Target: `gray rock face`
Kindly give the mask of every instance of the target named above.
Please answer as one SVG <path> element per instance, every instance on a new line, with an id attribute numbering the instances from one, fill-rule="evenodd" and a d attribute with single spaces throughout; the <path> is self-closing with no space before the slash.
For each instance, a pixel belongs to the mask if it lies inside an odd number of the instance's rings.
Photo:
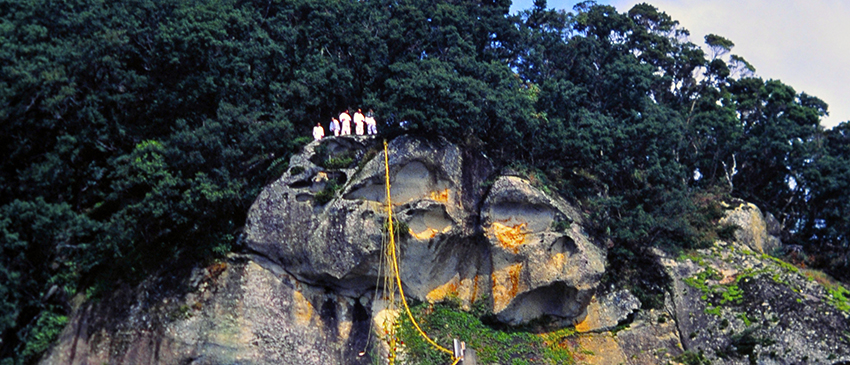
<path id="1" fill-rule="evenodd" d="M 604 271 L 604 253 L 592 242 L 584 231 L 580 214 L 562 200 L 549 197 L 523 179 L 511 176 L 497 178 L 485 201 L 482 211 L 483 228 L 489 242 L 493 268 L 492 275 L 494 312 L 501 321 L 511 324 L 519 324 L 545 315 L 557 318 L 581 320 Z"/>
<path id="2" fill-rule="evenodd" d="M 588 307 L 588 316 L 574 328 L 581 334 L 576 338 L 579 362 L 587 364 L 664 364 L 684 360 L 677 357 L 689 351 L 689 364 L 695 362 L 717 364 L 845 364 L 850 362 L 850 339 L 846 330 L 850 327 L 850 315 L 846 302 L 827 288 L 832 284 L 821 285 L 818 273 L 804 271 L 758 251 L 778 247 L 778 225 L 769 214 L 763 215 L 753 204 L 742 204 L 730 208 L 724 223 L 732 223 L 741 227 L 730 242 L 718 241 L 711 247 L 674 256 L 654 248 L 648 253 L 664 271 L 670 280 L 663 307 L 658 309 L 642 309 L 632 313 L 633 319 L 622 321 L 623 315 L 636 307 L 627 290 L 618 290 L 596 297 Z M 620 324 L 615 331 L 610 331 L 612 324 Z"/>
<path id="3" fill-rule="evenodd" d="M 576 325 L 576 330 L 580 332 L 598 332 L 612 330 L 621 323 L 626 323 L 631 315 L 640 310 L 641 304 L 639 300 L 627 290 L 622 289 L 617 291 L 594 297 L 587 309 L 588 315 L 583 321 Z"/>
<path id="4" fill-rule="evenodd" d="M 760 253 L 772 253 L 782 245 L 778 237 L 780 229 L 780 223 L 770 214 L 764 215 L 758 207 L 751 203 L 742 203 L 727 213 L 727 215 L 719 222 L 722 224 L 731 224 L 740 228 L 735 232 L 735 241 L 752 249 Z"/>
<path id="5" fill-rule="evenodd" d="M 549 197 L 526 181 L 516 177 L 499 177 L 487 193 L 485 181 L 494 172 L 485 158 L 465 152 L 445 141 L 403 137 L 389 143 L 391 197 L 396 219 L 409 228 L 406 237 L 400 242 L 402 279 L 406 294 L 421 300 L 437 301 L 449 296 L 458 297 L 466 306 L 484 297 L 490 300 L 499 319 L 509 324 L 518 324 L 546 315 L 568 320 L 580 319 L 604 270 L 604 254 L 584 232 L 580 214 L 563 200 Z M 360 161 L 338 169 L 318 166 L 330 156 L 354 156 L 367 148 L 360 139 L 336 138 L 309 145 L 302 154 L 293 158 L 289 172 L 262 192 L 249 213 L 246 242 L 249 249 L 268 258 L 307 284 L 329 286 L 346 295 L 359 296 L 374 287 L 380 264 L 381 242 L 387 218 L 385 176 L 383 152 L 375 147 Z M 323 203 L 316 197 L 332 180 L 341 186 L 330 201 Z"/>
<path id="6" fill-rule="evenodd" d="M 286 365 L 372 364 L 371 350 L 364 356 L 357 356 L 364 349 L 371 326 L 368 312 L 360 302 L 302 284 L 288 274 L 277 272 L 245 257 L 235 256 L 226 263 L 195 269 L 191 275 L 165 275 L 152 278 L 136 288 L 121 288 L 99 302 L 86 304 L 77 310 L 52 351 L 42 360 L 43 364 L 280 364 Z"/>
<path id="7" fill-rule="evenodd" d="M 318 149 L 333 150 L 336 155 L 355 155 L 368 149 L 356 138 L 336 138 L 325 142 L 331 147 L 321 147 L 317 142 L 307 146 L 304 153 L 292 159 L 290 171 L 262 192 L 249 213 L 246 242 L 250 249 L 269 258 L 303 281 L 316 285 L 326 285 L 351 295 L 359 295 L 375 285 L 387 217 L 384 160 L 380 146 L 373 146 L 368 161 L 359 160 L 359 168 L 355 165 L 338 169 L 327 169 L 315 164 Z M 410 229 L 409 236 L 401 245 L 401 263 L 403 278 L 410 294 L 422 299 L 432 289 L 434 280 L 444 283 L 457 274 L 462 279 L 473 277 L 480 270 L 486 270 L 487 261 L 481 261 L 485 247 L 475 240 L 477 215 L 474 207 L 484 191 L 477 185 L 463 184 L 465 180 L 482 180 L 492 171 L 487 164 L 479 169 L 465 169 L 465 164 L 475 164 L 474 157 L 465 158 L 457 147 L 443 141 L 428 141 L 403 137 L 389 143 L 392 186 L 391 195 L 397 222 L 405 222 Z M 340 186 L 326 204 L 316 200 L 322 188 L 313 181 L 325 181 L 325 177 L 336 180 Z M 356 143 L 341 143 L 350 140 Z"/>
<path id="8" fill-rule="evenodd" d="M 673 258 L 657 252 L 660 261 L 672 278 L 676 318 L 684 347 L 693 351 L 703 350 L 705 357 L 715 364 L 736 364 L 748 361 L 763 364 L 832 364 L 850 360 L 850 339 L 846 338 L 846 331 L 850 326 L 850 313 L 838 309 L 831 293 L 822 285 L 808 278 L 796 267 L 751 250 L 739 242 L 728 244 L 719 242 L 709 249 L 697 250 L 686 257 Z"/>

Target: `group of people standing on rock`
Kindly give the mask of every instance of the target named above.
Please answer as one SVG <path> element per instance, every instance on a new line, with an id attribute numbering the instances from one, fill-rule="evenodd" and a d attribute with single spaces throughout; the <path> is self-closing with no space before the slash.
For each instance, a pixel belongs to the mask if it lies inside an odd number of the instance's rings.
<path id="1" fill-rule="evenodd" d="M 362 135 L 366 134 L 371 135 L 377 134 L 377 126 L 373 110 L 370 109 L 364 116 L 360 108 L 352 115 L 349 114 L 349 110 L 347 109 L 339 115 L 339 118 L 332 118 L 329 128 L 334 136 L 342 136 L 351 134 L 351 124 L 353 120 L 355 127 L 354 134 L 358 135 Z M 319 140 L 325 136 L 321 123 L 318 123 L 313 129 L 313 136 L 314 140 Z"/>

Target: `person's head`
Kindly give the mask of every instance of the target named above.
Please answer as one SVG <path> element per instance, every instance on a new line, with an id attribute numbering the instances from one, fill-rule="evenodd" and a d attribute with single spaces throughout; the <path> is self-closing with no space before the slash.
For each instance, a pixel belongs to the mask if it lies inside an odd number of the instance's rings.
<path id="1" fill-rule="evenodd" d="M 359 109 L 358 107 L 358 113 L 362 112 L 361 111 L 360 107 Z"/>
<path id="2" fill-rule="evenodd" d="M 319 124 L 318 122 L 316 126 L 318 127 L 322 126 L 321 125 L 320 121 Z"/>

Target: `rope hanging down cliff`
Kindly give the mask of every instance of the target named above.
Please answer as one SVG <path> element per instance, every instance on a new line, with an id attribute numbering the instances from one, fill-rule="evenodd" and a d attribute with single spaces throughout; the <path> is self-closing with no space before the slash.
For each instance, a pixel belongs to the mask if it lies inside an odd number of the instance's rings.
<path id="1" fill-rule="evenodd" d="M 450 354 L 453 361 L 452 365 L 457 364 L 463 357 L 454 357 L 453 351 L 441 346 L 425 334 L 414 318 L 404 295 L 399 273 L 397 247 L 395 243 L 395 239 L 394 224 L 392 216 L 392 205 L 390 191 L 390 181 L 388 159 L 388 149 L 386 140 L 383 141 L 385 164 L 385 172 L 386 186 L 388 225 L 388 231 L 389 241 L 386 247 L 385 255 L 389 260 L 387 269 L 389 270 L 388 274 L 394 278 L 396 282 L 388 284 L 397 286 L 401 300 L 407 315 L 411 322 L 422 338 L 437 350 Z"/>

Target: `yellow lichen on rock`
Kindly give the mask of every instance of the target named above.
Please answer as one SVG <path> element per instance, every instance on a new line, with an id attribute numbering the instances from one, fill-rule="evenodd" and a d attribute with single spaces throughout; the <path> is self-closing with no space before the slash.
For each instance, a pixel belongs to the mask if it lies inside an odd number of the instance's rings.
<path id="1" fill-rule="evenodd" d="M 564 254 L 560 252 L 553 255 L 549 258 L 549 262 L 548 266 L 550 267 L 557 268 L 561 268 L 565 266 L 566 264 L 567 258 Z"/>
<path id="2" fill-rule="evenodd" d="M 479 285 L 479 276 L 477 275 L 470 279 L 469 278 L 461 280 L 461 286 L 459 289 L 459 295 L 463 298 L 468 298 L 470 304 L 474 302 L 478 299 Z"/>
<path id="3" fill-rule="evenodd" d="M 497 312 L 502 310 L 507 307 L 516 296 L 519 291 L 519 279 L 522 268 L 522 263 L 517 263 L 494 271 L 492 275 L 493 287 L 494 311 Z"/>
<path id="4" fill-rule="evenodd" d="M 525 244 L 527 232 L 526 227 L 526 223 L 510 226 L 505 225 L 499 222 L 494 222 L 492 225 L 492 233 L 504 248 L 511 249 L 514 253 L 518 253 L 519 249 L 519 246 Z"/>
<path id="5" fill-rule="evenodd" d="M 447 297 L 452 296 L 457 296 L 460 283 L 459 276 L 455 275 L 451 280 L 444 284 L 439 286 L 431 291 L 426 295 L 426 299 L 431 302 L 441 301 Z"/>
<path id="6" fill-rule="evenodd" d="M 427 228 L 423 231 L 419 232 L 414 232 L 411 228 L 409 231 L 411 235 L 415 238 L 419 240 L 428 240 L 434 237 L 435 237 L 438 232 L 438 231 L 432 228 Z"/>
<path id="7" fill-rule="evenodd" d="M 297 324 L 302 325 L 308 325 L 312 321 L 313 315 L 315 311 L 312 305 L 300 291 L 293 291 L 293 311 L 295 319 Z"/>
<path id="8" fill-rule="evenodd" d="M 603 334 L 589 334 L 579 336 L 576 342 L 576 346 L 573 353 L 577 364 L 605 365 L 626 364 L 627 360 L 626 356 L 615 338 L 609 333 Z"/>
<path id="9" fill-rule="evenodd" d="M 601 327 L 600 314 L 600 306 L 598 302 L 596 297 L 594 296 L 592 300 L 589 304 L 587 308 L 587 314 L 584 319 L 584 320 L 575 325 L 576 332 L 583 333 L 595 330 Z"/>
<path id="10" fill-rule="evenodd" d="M 452 279 L 430 291 L 426 296 L 426 300 L 430 302 L 437 302 L 453 297 L 459 299 L 464 309 L 469 309 L 471 304 L 477 299 L 479 287 L 478 286 L 479 275 L 472 278 L 466 278 L 462 279 L 456 274 Z"/>
<path id="11" fill-rule="evenodd" d="M 427 227 L 427 228 L 420 232 L 414 232 L 413 229 L 409 229 L 409 233 L 415 238 L 419 240 L 428 240 L 435 237 L 439 233 L 446 233 L 453 227 L 449 225 L 440 230 L 431 227 Z"/>
<path id="12" fill-rule="evenodd" d="M 445 203 L 448 203 L 449 191 L 448 187 L 445 189 L 441 191 L 432 191 L 430 194 L 430 198 L 433 200 Z"/>

